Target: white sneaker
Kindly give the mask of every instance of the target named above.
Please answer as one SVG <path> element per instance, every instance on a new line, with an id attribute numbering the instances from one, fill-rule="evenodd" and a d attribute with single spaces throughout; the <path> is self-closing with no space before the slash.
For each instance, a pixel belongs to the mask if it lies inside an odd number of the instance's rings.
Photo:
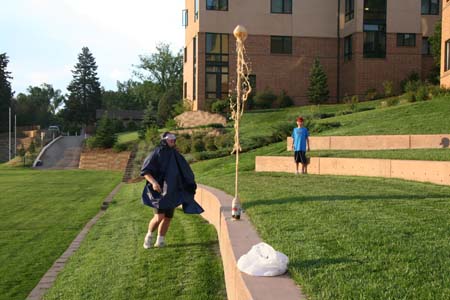
<path id="1" fill-rule="evenodd" d="M 146 236 L 144 240 L 143 247 L 146 249 L 150 249 L 152 246 L 152 237 L 150 236 Z"/>
<path id="2" fill-rule="evenodd" d="M 158 237 L 155 244 L 154 243 L 154 247 L 160 248 L 165 247 L 165 241 L 164 237 Z"/>

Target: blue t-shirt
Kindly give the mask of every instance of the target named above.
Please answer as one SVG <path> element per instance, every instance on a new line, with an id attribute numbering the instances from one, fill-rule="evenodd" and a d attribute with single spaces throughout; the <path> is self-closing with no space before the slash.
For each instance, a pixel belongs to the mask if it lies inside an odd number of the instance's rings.
<path id="1" fill-rule="evenodd" d="M 294 149 L 294 151 L 305 151 L 306 153 L 306 140 L 309 136 L 309 132 L 308 132 L 307 128 L 303 127 L 300 128 L 296 127 L 298 128 L 294 128 L 292 134 Z"/>

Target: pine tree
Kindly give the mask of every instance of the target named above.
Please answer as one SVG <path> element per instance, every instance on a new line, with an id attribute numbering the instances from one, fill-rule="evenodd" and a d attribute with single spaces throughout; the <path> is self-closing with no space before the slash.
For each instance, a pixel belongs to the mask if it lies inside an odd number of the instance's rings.
<path id="1" fill-rule="evenodd" d="M 310 74 L 310 84 L 308 88 L 307 95 L 311 103 L 318 105 L 327 101 L 329 97 L 329 93 L 327 80 L 327 76 L 318 58 L 316 58 L 313 63 Z"/>
<path id="2" fill-rule="evenodd" d="M 113 147 L 117 140 L 117 136 L 114 131 L 114 125 L 111 119 L 108 118 L 108 112 L 105 112 L 101 119 L 100 119 L 98 127 L 96 131 L 94 147 L 105 148 L 109 148 Z"/>
<path id="3" fill-rule="evenodd" d="M 73 78 L 67 89 L 70 93 L 66 102 L 67 116 L 71 119 L 67 120 L 80 124 L 90 125 L 96 122 L 96 109 L 101 108 L 101 101 L 102 97 L 101 92 L 101 86 L 96 72 L 97 66 L 94 57 L 87 47 L 83 47 L 81 52 L 78 56 L 78 62 L 75 66 L 75 70 L 72 70 Z"/>
<path id="4" fill-rule="evenodd" d="M 7 71 L 7 66 L 9 62 L 8 56 L 4 53 L 0 55 L 0 132 L 8 130 L 9 110 L 11 103 L 13 95 L 11 84 L 9 81 L 11 78 L 12 80 L 11 73 Z"/>
<path id="5" fill-rule="evenodd" d="M 141 126 L 139 130 L 139 137 L 143 139 L 148 128 L 155 127 L 157 127 L 157 116 L 152 102 L 149 102 L 145 111 L 144 110 L 144 115 L 143 120 L 141 124 Z"/>

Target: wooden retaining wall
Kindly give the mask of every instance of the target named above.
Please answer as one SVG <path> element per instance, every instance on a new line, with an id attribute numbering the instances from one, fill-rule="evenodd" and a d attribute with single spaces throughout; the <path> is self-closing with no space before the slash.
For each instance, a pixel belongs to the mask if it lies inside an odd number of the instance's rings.
<path id="1" fill-rule="evenodd" d="M 131 152 L 127 151 L 119 152 L 117 153 L 110 149 L 103 150 L 96 150 L 82 151 L 80 159 L 79 169 L 102 170 L 106 170 L 125 171 Z"/>

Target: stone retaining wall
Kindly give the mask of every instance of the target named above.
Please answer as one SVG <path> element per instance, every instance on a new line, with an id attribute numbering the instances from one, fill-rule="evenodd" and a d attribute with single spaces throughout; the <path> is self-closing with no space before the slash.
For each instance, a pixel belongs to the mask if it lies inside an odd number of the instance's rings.
<path id="1" fill-rule="evenodd" d="M 376 150 L 399 149 L 412 149 L 435 148 L 449 148 L 450 134 L 437 134 L 433 135 L 379 135 L 357 136 L 338 136 L 310 137 L 311 150 Z M 292 151 L 292 137 L 287 137 L 287 151 Z"/>
<path id="2" fill-rule="evenodd" d="M 233 221 L 231 217 L 231 207 L 232 197 L 219 190 L 209 187 L 200 184 L 195 197 L 198 203 L 203 207 L 205 211 L 202 216 L 212 224 L 216 229 L 218 236 L 220 246 L 220 250 L 223 263 L 227 295 L 227 300 L 247 300 L 251 299 L 266 300 L 280 299 L 287 300 L 297 300 L 306 299 L 292 279 L 286 275 L 274 277 L 257 277 L 248 275 L 239 271 L 237 267 L 237 261 L 242 255 L 247 253 L 253 245 L 262 242 L 244 212 L 241 216 L 241 220 L 237 221 Z"/>
<path id="3" fill-rule="evenodd" d="M 83 151 L 81 154 L 79 166 L 80 169 L 101 170 L 106 170 L 125 171 L 131 152 L 125 151 L 117 153 L 108 148 L 104 150 L 95 150 Z"/>
<path id="4" fill-rule="evenodd" d="M 373 159 L 343 158 L 315 157 L 310 159 L 310 163 L 308 166 L 308 173 L 315 174 L 362 176 L 369 176 L 395 178 L 446 185 L 450 185 L 450 162 L 444 161 L 427 161 L 405 160 Z M 255 171 L 276 172 L 284 172 L 295 173 L 295 164 L 292 157 L 262 156 L 257 156 L 255 160 Z"/>

